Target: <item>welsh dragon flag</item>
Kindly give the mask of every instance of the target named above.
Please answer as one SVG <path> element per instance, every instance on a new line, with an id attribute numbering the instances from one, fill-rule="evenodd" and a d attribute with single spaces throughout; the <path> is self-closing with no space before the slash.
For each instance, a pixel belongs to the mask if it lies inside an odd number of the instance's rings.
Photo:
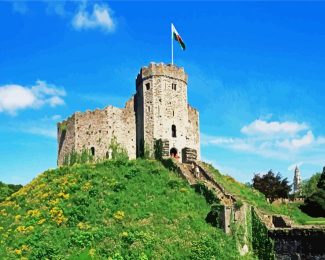
<path id="1" fill-rule="evenodd" d="M 185 44 L 182 39 L 178 32 L 177 31 L 173 24 L 171 24 L 172 26 L 172 36 L 174 40 L 178 41 L 183 51 L 184 49 L 185 51 Z"/>

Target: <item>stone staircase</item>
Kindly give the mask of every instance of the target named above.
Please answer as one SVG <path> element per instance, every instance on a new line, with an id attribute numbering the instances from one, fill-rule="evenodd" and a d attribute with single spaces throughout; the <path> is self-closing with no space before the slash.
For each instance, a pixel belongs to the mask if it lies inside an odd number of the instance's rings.
<path id="1" fill-rule="evenodd" d="M 174 162 L 177 167 L 178 171 L 184 179 L 186 179 L 190 185 L 193 185 L 199 182 L 203 183 L 207 187 L 214 192 L 217 197 L 223 205 L 227 206 L 231 206 L 235 203 L 236 199 L 231 194 L 227 193 L 223 187 L 219 184 L 217 182 L 213 176 L 212 174 L 207 171 L 202 163 L 198 162 L 193 162 L 195 167 L 199 167 L 199 177 L 196 177 L 192 168 L 192 164 L 181 163 L 175 160 Z"/>

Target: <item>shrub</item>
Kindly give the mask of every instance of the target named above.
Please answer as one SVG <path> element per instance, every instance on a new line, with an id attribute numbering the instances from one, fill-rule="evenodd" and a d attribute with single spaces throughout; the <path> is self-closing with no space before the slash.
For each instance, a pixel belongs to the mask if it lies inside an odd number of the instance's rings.
<path id="1" fill-rule="evenodd" d="M 163 147 L 163 144 L 161 139 L 157 139 L 159 140 L 155 140 L 154 147 L 154 151 L 155 159 L 158 160 L 162 160 L 163 150 L 162 151 Z"/>
<path id="2" fill-rule="evenodd" d="M 205 219 L 207 223 L 209 223 L 213 226 L 215 227 L 222 228 L 220 220 L 220 216 L 221 216 L 223 209 L 224 211 L 224 206 L 219 204 L 216 204 L 211 206 L 211 210 L 208 214 Z"/>
<path id="3" fill-rule="evenodd" d="M 112 158 L 110 159 L 117 160 L 122 160 L 120 161 L 128 160 L 128 155 L 127 151 L 122 145 L 118 143 L 116 138 L 114 135 L 113 138 L 112 138 L 108 148 L 111 150 L 111 154 Z"/>
<path id="4" fill-rule="evenodd" d="M 169 182 L 168 180 L 167 186 L 171 188 L 172 189 L 177 189 L 181 187 L 182 185 L 182 183 L 178 180 L 170 180 Z"/>
<path id="5" fill-rule="evenodd" d="M 235 207 L 239 209 L 243 206 L 243 201 L 239 199 L 237 199 L 235 203 Z"/>
<path id="6" fill-rule="evenodd" d="M 195 191 L 204 196 L 207 202 L 207 203 L 211 204 L 215 203 L 219 203 L 219 199 L 216 196 L 214 192 L 206 187 L 204 183 L 198 182 L 200 183 L 195 184 L 194 187 Z"/>

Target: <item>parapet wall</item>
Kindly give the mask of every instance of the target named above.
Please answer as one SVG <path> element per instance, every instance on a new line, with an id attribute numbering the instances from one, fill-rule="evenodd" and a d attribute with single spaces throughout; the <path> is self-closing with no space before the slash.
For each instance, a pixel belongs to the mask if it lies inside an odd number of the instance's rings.
<path id="1" fill-rule="evenodd" d="M 180 80 L 187 84 L 188 79 L 188 75 L 185 72 L 183 67 L 178 67 L 174 65 L 169 64 L 157 63 L 159 64 L 153 63 L 149 63 L 151 64 L 147 67 L 145 66 L 141 68 L 140 72 L 137 76 L 136 82 L 136 86 L 138 86 L 142 81 L 147 79 L 151 77 L 160 76 Z"/>

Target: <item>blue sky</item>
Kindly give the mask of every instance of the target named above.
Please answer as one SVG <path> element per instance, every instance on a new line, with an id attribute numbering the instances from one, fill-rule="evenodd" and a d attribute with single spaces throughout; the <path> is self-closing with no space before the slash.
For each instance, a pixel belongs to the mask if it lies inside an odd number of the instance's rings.
<path id="1" fill-rule="evenodd" d="M 244 182 L 252 180 L 253 173 L 265 172 L 271 169 L 293 180 L 293 165 L 300 165 L 303 178 L 307 178 L 325 166 L 325 131 L 324 127 L 325 103 L 324 99 L 325 69 L 325 3 L 283 2 L 177 2 L 146 2 L 60 1 L 18 2 L 0 2 L 0 180 L 9 183 L 26 183 L 46 169 L 56 167 L 57 146 L 56 141 L 56 123 L 74 112 L 104 107 L 110 104 L 123 107 L 125 102 L 135 91 L 134 80 L 140 68 L 152 62 L 170 62 L 170 23 L 173 22 L 188 47 L 184 52 L 175 44 L 175 64 L 184 67 L 189 76 L 188 94 L 190 103 L 200 111 L 202 154 L 204 160 L 212 163 L 222 171 Z"/>

